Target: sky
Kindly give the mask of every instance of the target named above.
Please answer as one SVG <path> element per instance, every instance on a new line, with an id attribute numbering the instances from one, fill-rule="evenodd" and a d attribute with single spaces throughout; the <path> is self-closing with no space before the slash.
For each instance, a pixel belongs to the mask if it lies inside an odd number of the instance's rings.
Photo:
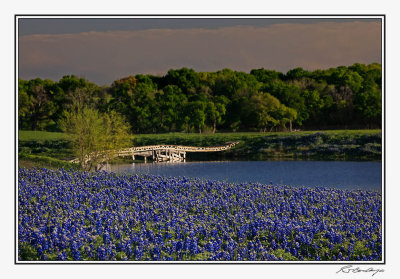
<path id="1" fill-rule="evenodd" d="M 216 71 L 228 68 L 239 71 L 248 72 L 252 69 L 263 68 L 285 72 L 298 66 L 307 70 L 324 69 L 357 63 L 367 64 L 381 61 L 381 19 L 363 19 L 339 18 L 333 19 L 267 18 L 249 18 L 245 19 L 233 18 L 192 18 L 188 19 L 180 18 L 102 18 L 18 18 L 18 62 L 19 78 L 25 79 L 40 78 L 47 78 L 57 81 L 63 76 L 73 74 L 87 79 L 100 85 L 109 85 L 116 79 L 134 74 L 144 74 L 165 75 L 169 69 L 191 68 L 197 71 Z"/>

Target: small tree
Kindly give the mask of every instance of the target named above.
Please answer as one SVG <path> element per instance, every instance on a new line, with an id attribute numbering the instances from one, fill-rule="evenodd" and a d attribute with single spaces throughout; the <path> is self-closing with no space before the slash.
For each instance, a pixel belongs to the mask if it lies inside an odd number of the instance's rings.
<path id="1" fill-rule="evenodd" d="M 206 121 L 212 125 L 212 132 L 215 133 L 216 131 L 217 124 L 221 124 L 223 119 L 223 117 L 226 113 L 226 106 L 229 101 L 225 96 L 216 96 L 213 101 L 210 101 L 207 103 L 206 110 Z"/>
<path id="2" fill-rule="evenodd" d="M 106 154 L 109 159 L 112 159 L 116 154 L 114 152 L 130 145 L 130 136 L 129 132 L 130 130 L 130 126 L 120 114 L 114 111 L 112 111 L 103 115 L 103 119 L 105 128 L 105 132 L 103 136 L 104 144 L 103 148 L 107 154 Z"/>
<path id="3" fill-rule="evenodd" d="M 292 127 L 292 123 L 297 117 L 297 112 L 295 109 L 281 105 L 282 118 L 281 122 L 284 129 L 287 122 L 289 122 L 289 131 L 291 132 L 293 131 Z"/>
<path id="4" fill-rule="evenodd" d="M 64 112 L 64 118 L 61 122 L 61 126 L 63 130 L 71 135 L 72 139 L 74 153 L 78 160 L 81 167 L 85 170 L 89 171 L 93 169 L 97 169 L 101 164 L 115 156 L 117 151 L 129 143 L 129 125 L 125 123 L 122 117 L 113 111 L 111 113 L 102 115 L 97 110 L 86 107 L 75 107 L 74 109 Z"/>
<path id="5" fill-rule="evenodd" d="M 266 132 L 267 128 L 270 127 L 270 131 L 280 123 L 280 116 L 279 114 L 281 105 L 278 99 L 274 97 L 268 93 L 261 92 L 252 96 L 251 101 L 256 117 L 257 125 L 263 132 Z"/>

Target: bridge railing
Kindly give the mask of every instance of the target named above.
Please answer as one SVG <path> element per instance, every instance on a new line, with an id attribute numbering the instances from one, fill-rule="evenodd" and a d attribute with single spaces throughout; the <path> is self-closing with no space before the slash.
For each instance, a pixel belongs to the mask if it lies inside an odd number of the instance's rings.
<path id="1" fill-rule="evenodd" d="M 173 150 L 187 152 L 215 152 L 219 151 L 228 150 L 240 142 L 233 142 L 228 144 L 220 146 L 208 147 L 195 147 L 191 146 L 171 145 L 155 145 L 136 147 L 127 148 L 116 151 L 104 151 L 105 156 L 104 160 L 110 159 L 107 157 L 111 154 L 116 154 L 113 156 L 124 156 L 135 155 L 135 153 L 140 152 L 159 150 Z M 76 163 L 80 161 L 77 158 L 70 161 Z M 85 159 L 90 161 L 90 156 Z"/>
<path id="2" fill-rule="evenodd" d="M 123 149 L 122 149 L 118 152 L 131 152 L 144 151 L 159 150 L 171 149 L 184 151 L 189 152 L 209 152 L 226 150 L 231 148 L 237 144 L 238 144 L 238 142 L 234 142 L 226 145 L 221 146 L 207 147 L 194 147 L 190 146 L 172 145 L 152 145 L 148 146 L 134 147 Z"/>

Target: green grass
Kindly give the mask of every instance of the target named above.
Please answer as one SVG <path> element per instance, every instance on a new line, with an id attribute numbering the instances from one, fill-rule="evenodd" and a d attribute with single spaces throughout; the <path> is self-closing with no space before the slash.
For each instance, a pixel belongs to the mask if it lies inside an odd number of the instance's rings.
<path id="1" fill-rule="evenodd" d="M 209 133 L 205 133 L 201 134 L 197 133 L 175 133 L 153 134 L 141 134 L 135 135 L 136 138 L 149 137 L 159 138 L 172 137 L 198 138 L 210 138 L 214 137 L 221 138 L 225 137 L 229 138 L 234 137 L 239 137 L 276 136 L 291 136 L 296 135 L 300 136 L 314 134 L 320 132 L 330 135 L 369 135 L 374 134 L 381 133 L 381 130 L 377 129 L 372 130 L 335 130 L 307 131 L 285 132 L 269 132 L 265 133 L 257 132 L 239 132 L 235 133 L 231 132 L 225 133 L 214 133 L 216 134 Z"/>
<path id="2" fill-rule="evenodd" d="M 63 160 L 58 159 L 45 156 L 42 156 L 26 154 L 20 153 L 18 157 L 19 157 L 18 163 L 18 167 L 33 168 L 45 168 L 56 169 L 60 168 L 69 169 L 73 168 L 73 169 L 77 170 L 79 169 L 79 165 Z"/>
<path id="3" fill-rule="evenodd" d="M 45 161 L 34 156 L 45 157 L 55 159 L 62 161 L 67 161 L 73 157 L 72 152 L 70 137 L 68 134 L 55 132 L 35 131 L 19 131 L 18 143 L 18 147 L 19 157 L 24 156 L 25 160 L 41 161 Z"/>
<path id="4" fill-rule="evenodd" d="M 325 130 L 323 131 L 307 131 L 285 132 L 272 132 L 268 133 L 252 132 L 224 133 L 216 133 L 214 134 L 210 133 L 206 134 L 190 133 L 176 133 L 154 134 L 138 134 L 132 137 L 138 141 L 144 140 L 149 138 L 162 141 L 178 139 L 196 140 L 201 139 L 214 139 L 221 140 L 228 139 L 228 140 L 252 137 L 279 136 L 303 136 L 313 134 L 320 132 L 329 135 L 354 136 L 378 134 L 381 133 L 381 130 Z M 46 141 L 69 140 L 69 135 L 65 133 L 40 131 L 19 131 L 19 141 Z"/>
<path id="5" fill-rule="evenodd" d="M 18 140 L 21 141 L 50 141 L 65 140 L 69 140 L 69 135 L 65 133 L 56 132 L 36 131 L 18 131 Z"/>
<path id="6" fill-rule="evenodd" d="M 380 135 L 382 130 L 328 130 L 326 131 L 311 131 L 287 132 L 257 133 L 259 132 L 233 133 L 200 134 L 190 133 L 178 133 L 156 134 L 143 134 L 135 135 L 133 141 L 135 146 L 139 146 L 153 144 L 175 144 L 197 146 L 210 146 L 223 144 L 227 142 L 231 142 L 238 141 L 242 144 L 259 139 L 267 139 L 291 137 L 302 138 L 300 137 L 309 136 L 318 133 L 322 133 L 332 139 L 338 139 L 345 138 L 343 139 L 353 138 L 351 139 L 367 136 Z"/>

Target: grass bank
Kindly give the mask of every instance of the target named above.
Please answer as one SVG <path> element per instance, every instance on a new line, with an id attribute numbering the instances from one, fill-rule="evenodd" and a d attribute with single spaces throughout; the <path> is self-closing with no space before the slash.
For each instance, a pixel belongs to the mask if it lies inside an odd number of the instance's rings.
<path id="1" fill-rule="evenodd" d="M 189 133 L 147 134 L 135 135 L 132 139 L 132 146 L 139 146 L 159 144 L 171 144 L 193 146 L 212 146 L 219 145 L 229 142 L 239 141 L 239 144 L 229 151 L 210 153 L 191 153 L 187 155 L 188 160 L 213 160 L 217 159 L 224 160 L 313 160 L 381 160 L 382 154 L 382 139 L 381 130 L 332 130 L 328 131 L 312 131 L 261 133 L 231 133 L 199 134 Z M 70 140 L 67 134 L 59 133 L 32 131 L 20 131 L 18 148 L 20 163 L 29 162 L 43 164 L 43 166 L 60 166 L 73 157 Z"/>
<path id="2" fill-rule="evenodd" d="M 239 133 L 193 134 L 178 133 L 150 135 L 137 135 L 134 139 L 134 145 L 138 146 L 156 144 L 172 144 L 194 146 L 214 146 L 229 142 L 239 141 L 239 144 L 229 151 L 212 153 L 192 153 L 188 155 L 188 159 L 234 159 L 245 160 L 298 159 L 331 160 L 380 160 L 382 155 L 381 152 L 382 141 L 381 130 L 336 130 L 332 131 L 312 131 L 269 133 Z"/>
<path id="3" fill-rule="evenodd" d="M 23 167 L 30 168 L 34 167 L 59 168 L 63 167 L 69 169 L 71 168 L 78 169 L 78 165 L 67 162 L 73 158 L 72 149 L 70 139 L 68 134 L 55 132 L 33 131 L 19 131 L 18 135 L 18 163 L 19 167 Z"/>

